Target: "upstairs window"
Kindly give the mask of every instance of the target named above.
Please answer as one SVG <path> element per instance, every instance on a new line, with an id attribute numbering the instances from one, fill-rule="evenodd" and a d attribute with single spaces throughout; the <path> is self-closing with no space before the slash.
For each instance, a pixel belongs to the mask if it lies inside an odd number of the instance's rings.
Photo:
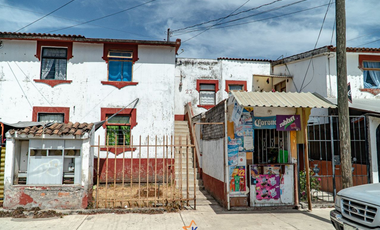
<path id="1" fill-rule="evenodd" d="M 247 91 L 247 82 L 245 81 L 228 80 L 227 80 L 226 79 L 225 86 L 225 91 L 229 93 L 230 95 L 231 91 Z"/>
<path id="2" fill-rule="evenodd" d="M 201 108 L 209 109 L 213 107 L 216 103 L 216 94 L 219 89 L 219 85 L 218 80 L 208 80 L 198 79 L 197 82 L 196 89 L 199 93 L 199 102 L 198 107 L 203 107 Z"/>
<path id="3" fill-rule="evenodd" d="M 232 91 L 242 91 L 244 86 L 242 85 L 229 85 L 229 89 L 227 90 Z"/>
<path id="4" fill-rule="evenodd" d="M 133 52 L 117 51 L 109 51 L 107 56 L 108 58 L 108 81 L 122 81 L 131 82 L 132 80 L 132 76 L 133 56 Z"/>
<path id="5" fill-rule="evenodd" d="M 112 117 L 107 121 L 106 126 L 106 132 L 108 139 L 108 144 L 112 146 L 117 145 L 130 145 L 131 125 L 130 120 L 130 116 L 126 115 L 117 115 L 113 117 Z M 106 142 L 107 144 L 107 139 Z"/>
<path id="6" fill-rule="evenodd" d="M 368 61 L 363 61 L 363 72 L 364 88 L 380 88 L 380 62 Z"/>
<path id="7" fill-rule="evenodd" d="M 44 47 L 43 49 L 42 47 L 42 52 L 41 59 L 42 57 L 41 66 L 41 79 L 44 80 L 66 80 L 67 68 L 67 49 L 65 48 L 48 48 Z"/>
<path id="8" fill-rule="evenodd" d="M 215 105 L 215 84 L 200 84 L 200 88 L 199 97 L 200 105 Z"/>

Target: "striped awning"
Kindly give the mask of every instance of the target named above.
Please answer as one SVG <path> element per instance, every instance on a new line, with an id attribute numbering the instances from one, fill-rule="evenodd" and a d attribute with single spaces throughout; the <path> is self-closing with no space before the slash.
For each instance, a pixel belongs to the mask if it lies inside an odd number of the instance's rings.
<path id="1" fill-rule="evenodd" d="M 234 96 L 237 101 L 239 105 L 247 107 L 268 107 L 301 108 L 336 108 L 336 105 L 333 104 L 319 95 L 311 93 L 282 92 L 243 92 L 233 91 L 231 96 Z"/>

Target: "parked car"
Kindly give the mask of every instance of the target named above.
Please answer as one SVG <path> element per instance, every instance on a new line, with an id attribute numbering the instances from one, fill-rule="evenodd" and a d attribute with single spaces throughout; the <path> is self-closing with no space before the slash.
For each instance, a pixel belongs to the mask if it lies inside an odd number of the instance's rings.
<path id="1" fill-rule="evenodd" d="M 367 230 L 380 229 L 380 182 L 375 184 L 369 184 L 352 187 L 342 190 L 336 195 L 335 200 L 335 209 L 330 212 L 330 218 L 332 223 L 337 230 Z"/>

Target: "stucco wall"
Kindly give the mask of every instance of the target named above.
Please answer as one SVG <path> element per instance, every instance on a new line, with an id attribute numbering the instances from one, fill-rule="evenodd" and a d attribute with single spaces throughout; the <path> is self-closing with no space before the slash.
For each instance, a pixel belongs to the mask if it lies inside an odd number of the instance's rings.
<path id="1" fill-rule="evenodd" d="M 325 97 L 332 98 L 337 98 L 337 81 L 336 58 L 336 53 L 332 52 L 332 53 L 314 57 L 311 62 L 309 58 L 304 59 L 291 62 L 284 65 L 278 65 L 274 66 L 273 74 L 277 75 L 284 74 L 293 76 L 293 80 L 294 84 L 289 84 L 289 88 L 287 87 L 288 91 L 295 92 L 300 91 L 303 79 L 305 78 L 303 86 L 302 92 L 316 92 Z M 347 52 L 347 81 L 351 86 L 352 99 L 379 99 L 380 95 L 376 96 L 368 92 L 363 92 L 359 89 L 364 88 L 363 77 L 363 72 L 358 68 L 359 64 L 359 55 L 363 54 L 366 55 L 377 55 L 379 54 L 363 53 L 359 53 Z M 310 62 L 310 65 L 308 71 L 306 70 Z"/>
<path id="2" fill-rule="evenodd" d="M 200 59 L 182 58 L 178 58 L 176 63 L 175 78 L 174 88 L 175 92 L 175 114 L 184 114 L 184 106 L 189 102 L 191 102 L 193 109 L 195 115 L 200 113 L 206 111 L 206 109 L 198 107 L 199 103 L 199 94 L 196 89 L 197 83 L 197 79 L 208 80 L 219 80 L 221 77 L 220 67 L 220 63 L 216 60 L 212 59 Z M 216 99 L 220 98 L 221 90 L 221 86 L 219 82 L 219 88 L 216 94 Z"/>
<path id="3" fill-rule="evenodd" d="M 352 98 L 363 99 L 379 99 L 380 95 L 376 96 L 368 92 L 363 92 L 358 89 L 364 88 L 363 73 L 359 68 L 359 55 L 364 53 L 359 53 L 355 53 L 347 52 L 347 82 L 350 83 L 351 87 Z M 328 82 L 327 88 L 329 93 L 328 96 L 332 98 L 337 98 L 337 81 L 336 74 L 337 76 L 336 65 L 336 55 L 330 60 L 330 75 L 327 76 Z M 365 53 L 364 55 L 376 55 L 378 54 Z"/>
<path id="4" fill-rule="evenodd" d="M 35 57 L 37 43 L 33 41 L 17 41 L 3 40 L 3 46 L 0 50 L 0 103 L 3 107 L 0 111 L 0 121 L 12 123 L 20 121 L 32 121 L 33 106 L 70 107 L 70 122 L 95 122 L 101 120 L 100 113 L 102 107 L 109 108 L 121 108 L 127 105 L 135 99 L 139 97 L 139 102 L 136 107 L 137 111 L 137 124 L 132 130 L 135 145 L 138 141 L 141 134 L 144 145 L 149 134 L 152 140 L 156 134 L 161 140 L 163 135 L 174 135 L 174 91 L 175 47 L 153 46 L 138 46 L 138 53 L 139 59 L 133 67 L 133 81 L 139 83 L 134 86 L 128 86 L 121 89 L 108 85 L 102 85 L 100 81 L 107 81 L 107 63 L 102 59 L 103 53 L 103 44 L 73 43 L 73 58 L 68 61 L 67 68 L 67 80 L 72 80 L 72 84 L 60 84 L 53 88 L 46 84 L 33 82 L 33 79 L 40 79 L 41 62 Z M 101 136 L 101 144 L 105 144 L 105 130 L 101 127 L 96 133 L 95 143 L 97 143 L 97 135 Z M 145 150 L 141 156 L 146 157 Z M 102 156 L 106 155 L 102 151 Z"/>
<path id="5" fill-rule="evenodd" d="M 175 89 L 175 114 L 184 114 L 184 105 L 189 102 L 192 103 L 194 114 L 198 114 L 206 111 L 206 109 L 199 107 L 199 93 L 196 89 L 197 79 L 206 80 L 218 80 L 219 87 L 216 96 L 216 104 L 228 97 L 228 94 L 226 90 L 226 80 L 243 81 L 247 81 L 247 91 L 252 91 L 253 78 L 253 74 L 261 74 L 270 75 L 270 62 L 235 60 L 227 60 L 221 59 L 217 60 L 213 59 L 201 59 L 179 58 L 177 60 L 174 89 Z"/>
<path id="6" fill-rule="evenodd" d="M 93 151 L 90 144 L 92 137 L 83 140 L 81 147 L 81 180 L 79 184 L 71 185 L 14 185 L 13 181 L 15 166 L 14 160 L 17 153 L 20 149 L 20 141 L 8 136 L 6 144 L 6 158 L 4 174 L 4 195 L 5 193 L 3 207 L 7 209 L 14 209 L 18 207 L 30 208 L 37 207 L 44 209 L 79 209 L 86 208 L 90 203 L 92 199 L 93 171 Z"/>
<path id="7" fill-rule="evenodd" d="M 224 138 L 218 140 L 202 141 L 202 151 L 203 149 L 202 155 L 203 153 L 202 160 L 202 169 L 204 173 L 220 181 L 224 181 Z"/>
<path id="8" fill-rule="evenodd" d="M 314 57 L 310 63 L 310 58 L 304 59 L 300 61 L 296 61 L 289 63 L 285 65 L 277 65 L 273 67 L 273 75 L 288 75 L 293 76 L 293 81 L 291 84 L 287 84 L 287 91 L 292 92 L 300 92 L 302 85 L 302 92 L 316 92 L 325 97 L 327 96 L 326 86 L 327 66 L 327 56 L 321 56 L 317 57 Z"/>

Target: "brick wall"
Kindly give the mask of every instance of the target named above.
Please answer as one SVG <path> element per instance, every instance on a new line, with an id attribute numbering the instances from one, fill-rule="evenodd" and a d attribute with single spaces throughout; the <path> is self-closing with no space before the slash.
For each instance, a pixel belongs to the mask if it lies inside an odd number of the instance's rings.
<path id="1" fill-rule="evenodd" d="M 218 124 L 216 125 L 202 125 L 202 139 L 205 140 L 216 140 L 224 137 L 224 125 Z M 215 106 L 205 113 L 205 118 L 203 122 L 224 122 L 225 120 L 224 105 L 224 101 L 222 101 L 222 102 Z"/>

